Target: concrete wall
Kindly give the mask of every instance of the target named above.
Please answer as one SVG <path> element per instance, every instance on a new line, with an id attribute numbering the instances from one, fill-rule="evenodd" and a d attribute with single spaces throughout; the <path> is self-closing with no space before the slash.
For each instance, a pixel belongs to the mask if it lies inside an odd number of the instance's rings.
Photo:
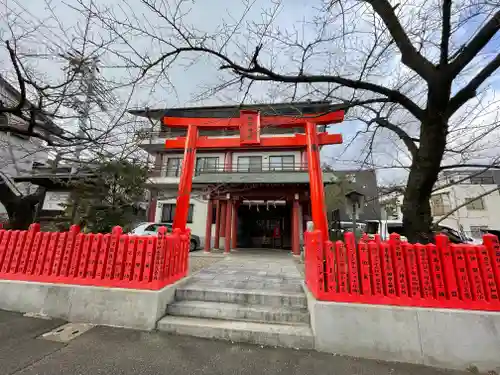
<path id="1" fill-rule="evenodd" d="M 5 280 L 0 280 L 0 309 L 19 312 L 43 314 L 51 317 L 64 319 L 71 322 L 85 322 L 94 324 L 114 326 L 144 330 L 153 330 L 156 326 L 156 322 L 165 314 L 166 306 L 174 300 L 176 288 L 183 284 L 187 277 L 158 291 L 154 291 L 69 285 Z"/>
<path id="2" fill-rule="evenodd" d="M 500 370 L 500 313 L 445 309 L 434 309 L 328 302 L 317 301 L 306 289 L 308 296 L 308 305 L 311 316 L 311 324 L 315 338 L 315 349 L 319 351 L 380 360 L 407 362 L 463 370 L 475 365 L 481 371 Z"/>

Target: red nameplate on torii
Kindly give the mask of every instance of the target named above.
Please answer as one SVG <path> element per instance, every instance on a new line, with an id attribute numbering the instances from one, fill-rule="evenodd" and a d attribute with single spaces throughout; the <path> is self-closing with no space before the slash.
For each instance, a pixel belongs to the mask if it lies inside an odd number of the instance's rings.
<path id="1" fill-rule="evenodd" d="M 255 145 L 260 144 L 260 115 L 258 111 L 242 110 L 240 113 L 240 145 Z"/>

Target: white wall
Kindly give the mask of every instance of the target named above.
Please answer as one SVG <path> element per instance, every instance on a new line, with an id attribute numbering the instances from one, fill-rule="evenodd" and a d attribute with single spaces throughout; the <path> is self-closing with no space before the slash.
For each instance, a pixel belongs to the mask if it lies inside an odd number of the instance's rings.
<path id="1" fill-rule="evenodd" d="M 500 229 L 500 193 L 498 190 L 488 195 L 483 197 L 484 206 L 484 210 L 471 210 L 465 206 L 460 208 L 448 218 L 443 221 L 442 224 L 452 226 L 457 228 L 461 225 L 466 233 L 471 234 L 471 226 L 484 226 L 490 229 Z M 487 185 L 461 184 L 436 191 L 435 194 L 442 193 L 447 193 L 448 200 L 449 204 L 452 209 L 465 203 L 466 198 L 474 198 L 484 193 L 497 187 L 497 185 Z M 435 219 L 441 218 L 436 215 Z"/>
<path id="2" fill-rule="evenodd" d="M 192 233 L 198 236 L 202 239 L 202 243 L 204 242 L 206 221 L 207 215 L 208 201 L 204 199 L 199 191 L 193 191 L 190 203 L 193 204 L 193 222 L 187 224 L 187 227 L 191 229 Z M 176 198 L 164 199 L 158 198 L 155 216 L 155 222 L 161 222 L 162 210 L 163 204 L 176 204 Z M 177 189 L 166 189 L 161 191 L 163 195 L 177 197 Z"/>
<path id="3" fill-rule="evenodd" d="M 464 232 L 471 235 L 471 227 L 478 226 L 488 227 L 490 229 L 500 229 L 500 193 L 498 190 L 482 198 L 484 203 L 484 210 L 470 210 L 466 206 L 462 207 L 441 222 L 440 224 L 448 226 L 458 230 L 463 227 Z M 444 194 L 443 198 L 444 212 L 446 213 L 463 204 L 467 198 L 474 198 L 499 186 L 492 184 L 477 185 L 475 184 L 458 184 L 435 191 L 432 195 Z M 402 220 L 401 208 L 403 200 L 403 196 L 398 196 L 397 213 L 397 220 Z M 434 222 L 438 220 L 443 216 L 434 216 Z M 384 208 L 382 204 L 382 212 Z"/>

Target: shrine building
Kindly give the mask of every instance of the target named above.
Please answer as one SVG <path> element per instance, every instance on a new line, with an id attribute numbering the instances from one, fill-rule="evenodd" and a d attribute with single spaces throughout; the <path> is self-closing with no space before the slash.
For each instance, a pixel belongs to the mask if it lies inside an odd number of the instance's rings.
<path id="1" fill-rule="evenodd" d="M 131 114 L 149 119 L 155 127 L 141 132 L 140 146 L 154 158 L 154 169 L 148 184 L 151 196 L 148 220 L 152 222 L 173 222 L 179 205 L 177 198 L 184 191 L 189 202 L 186 225 L 195 234 L 199 236 L 205 251 L 215 248 L 233 249 L 266 248 L 290 250 L 298 255 L 307 221 L 312 219 L 311 195 L 313 187 L 310 183 L 311 173 L 318 173 L 320 147 L 324 145 L 342 143 L 342 135 L 326 132 L 327 125 L 343 122 L 344 112 L 328 102 L 299 102 L 297 103 L 162 109 L 130 110 Z M 329 183 L 335 180 L 333 173 L 324 173 L 319 169 L 318 181 Z M 184 176 L 184 183 L 181 178 L 183 168 L 193 169 L 193 176 Z M 314 160 L 314 168 L 310 168 L 310 157 Z M 185 160 L 186 154 L 192 162 Z"/>

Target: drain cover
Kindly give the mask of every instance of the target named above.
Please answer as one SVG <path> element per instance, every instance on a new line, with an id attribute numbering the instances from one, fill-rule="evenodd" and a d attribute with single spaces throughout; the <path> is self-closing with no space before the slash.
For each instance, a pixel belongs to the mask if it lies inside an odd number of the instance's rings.
<path id="1" fill-rule="evenodd" d="M 86 323 L 68 323 L 52 330 L 39 336 L 40 339 L 59 342 L 66 342 L 70 341 L 84 333 L 94 327 L 94 325 Z"/>

